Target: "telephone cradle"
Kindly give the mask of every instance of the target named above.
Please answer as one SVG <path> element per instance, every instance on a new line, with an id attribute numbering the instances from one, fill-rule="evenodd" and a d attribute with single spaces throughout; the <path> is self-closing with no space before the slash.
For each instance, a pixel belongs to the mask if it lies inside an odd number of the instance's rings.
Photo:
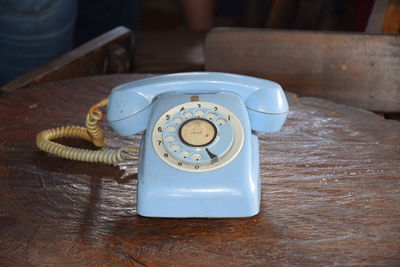
<path id="1" fill-rule="evenodd" d="M 116 87 L 112 90 L 108 101 L 107 120 L 115 131 L 121 136 L 127 136 L 144 131 L 140 147 L 138 167 L 137 204 L 137 213 L 143 216 L 185 218 L 194 217 L 217 218 L 254 216 L 259 212 L 260 204 L 259 146 L 257 136 L 252 132 L 272 132 L 279 131 L 283 125 L 288 113 L 288 104 L 282 88 L 275 82 L 243 75 L 212 72 L 191 72 L 163 75 L 127 83 Z"/>

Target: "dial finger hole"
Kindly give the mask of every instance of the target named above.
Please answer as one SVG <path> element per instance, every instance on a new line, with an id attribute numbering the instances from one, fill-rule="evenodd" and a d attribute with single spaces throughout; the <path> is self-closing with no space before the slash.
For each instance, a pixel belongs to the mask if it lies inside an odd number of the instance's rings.
<path id="1" fill-rule="evenodd" d="M 171 151 L 177 152 L 180 148 L 178 145 L 172 145 L 169 147 Z"/>
<path id="2" fill-rule="evenodd" d="M 217 116 L 217 114 L 211 112 L 207 114 L 207 116 L 210 120 L 214 120 Z"/>
<path id="3" fill-rule="evenodd" d="M 192 158 L 192 159 L 197 161 L 202 159 L 202 158 L 201 154 L 200 154 L 194 153 L 196 154 L 193 154 L 191 158 Z"/>
<path id="4" fill-rule="evenodd" d="M 192 117 L 193 115 L 189 112 L 185 112 L 184 114 L 183 112 L 183 117 L 186 119 L 188 119 Z"/>
<path id="5" fill-rule="evenodd" d="M 194 115 L 197 117 L 201 117 L 206 113 L 202 112 L 204 111 L 198 110 L 194 112 Z"/>
<path id="6" fill-rule="evenodd" d="M 174 123 L 177 125 L 181 123 L 183 121 L 179 118 L 175 118 L 172 120 L 173 122 Z"/>
<path id="7" fill-rule="evenodd" d="M 188 158 L 189 156 L 189 152 L 187 151 L 181 151 L 179 155 L 180 155 L 180 157 L 184 158 Z"/>
<path id="8" fill-rule="evenodd" d="M 170 126 L 166 128 L 166 131 L 169 133 L 174 133 L 176 130 L 176 128 L 172 126 Z"/>
<path id="9" fill-rule="evenodd" d="M 175 141 L 176 140 L 175 137 L 171 136 L 167 136 L 166 135 L 165 140 L 167 143 L 171 143 Z"/>
<path id="10" fill-rule="evenodd" d="M 223 119 L 219 119 L 215 122 L 220 126 L 221 126 L 225 124 L 227 122 Z"/>

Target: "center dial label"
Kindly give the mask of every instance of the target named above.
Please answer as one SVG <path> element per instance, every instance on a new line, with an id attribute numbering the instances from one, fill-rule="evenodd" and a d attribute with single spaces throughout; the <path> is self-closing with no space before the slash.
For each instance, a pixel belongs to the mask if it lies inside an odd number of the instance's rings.
<path id="1" fill-rule="evenodd" d="M 181 125 L 179 131 L 179 136 L 183 142 L 191 146 L 199 147 L 200 146 L 205 146 L 213 142 L 217 135 L 217 129 L 215 125 L 211 122 L 201 118 L 194 119 L 188 120 Z"/>

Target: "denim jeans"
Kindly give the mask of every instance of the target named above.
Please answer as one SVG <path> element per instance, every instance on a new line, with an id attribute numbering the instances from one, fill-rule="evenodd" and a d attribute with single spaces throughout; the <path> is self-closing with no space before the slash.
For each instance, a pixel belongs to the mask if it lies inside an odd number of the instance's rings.
<path id="1" fill-rule="evenodd" d="M 73 47 L 73 39 L 77 10 L 77 0 L 0 0 L 0 85 L 1 85 L 38 66 L 64 53 Z"/>
<path id="2" fill-rule="evenodd" d="M 139 10 L 137 0 L 0 0 L 0 86 L 28 71 L 57 57 L 73 48 L 75 44 L 79 45 L 117 26 L 121 25 L 137 30 Z"/>

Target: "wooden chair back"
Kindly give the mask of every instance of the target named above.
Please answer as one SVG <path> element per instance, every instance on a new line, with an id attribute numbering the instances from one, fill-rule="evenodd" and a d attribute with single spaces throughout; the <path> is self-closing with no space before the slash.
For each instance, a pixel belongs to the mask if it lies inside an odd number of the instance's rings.
<path id="1" fill-rule="evenodd" d="M 253 29 L 225 28 L 218 28 L 213 30 L 207 35 L 205 45 L 205 70 L 210 71 L 219 71 L 246 74 L 273 80 L 281 84 L 284 89 L 295 93 L 301 96 L 311 96 L 325 98 L 338 102 L 378 112 L 400 112 L 400 35 L 352 33 L 323 32 Z"/>
<path id="2" fill-rule="evenodd" d="M 52 81 L 91 75 L 129 72 L 130 68 L 131 52 L 134 39 L 132 31 L 130 29 L 120 26 L 90 41 L 39 67 L 27 73 L 22 75 L 16 79 L 1 87 L 0 91 L 5 92 L 15 91 L 20 88 L 28 87 Z"/>
<path id="3" fill-rule="evenodd" d="M 368 23 L 366 28 L 366 32 L 371 33 L 389 33 L 400 34 L 400 0 L 376 0 L 369 18 Z"/>

